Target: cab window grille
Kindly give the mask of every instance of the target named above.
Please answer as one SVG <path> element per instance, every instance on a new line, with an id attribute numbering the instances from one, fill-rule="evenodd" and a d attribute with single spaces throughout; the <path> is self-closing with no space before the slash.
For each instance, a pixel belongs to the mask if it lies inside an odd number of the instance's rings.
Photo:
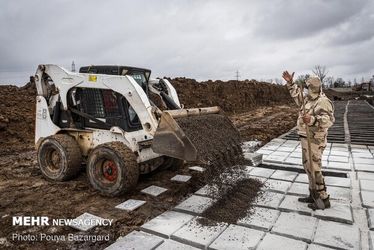
<path id="1" fill-rule="evenodd" d="M 84 100 L 85 106 L 84 104 L 85 111 L 86 113 L 93 116 L 97 118 L 106 118 L 103 102 L 102 94 L 100 89 L 94 89 L 86 88 L 88 89 L 83 89 L 83 94 L 85 101 Z"/>

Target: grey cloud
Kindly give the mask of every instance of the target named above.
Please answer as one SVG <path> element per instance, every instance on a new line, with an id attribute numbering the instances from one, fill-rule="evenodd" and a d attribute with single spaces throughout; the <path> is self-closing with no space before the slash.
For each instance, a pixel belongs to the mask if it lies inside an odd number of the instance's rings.
<path id="1" fill-rule="evenodd" d="M 324 0 L 306 1 L 277 0 L 261 1 L 201 1 L 193 0 L 175 1 L 171 0 L 137 1 L 101 1 L 97 0 L 85 1 L 62 0 L 58 1 L 25 0 L 19 1 L 3 0 L 0 9 L 0 83 L 20 81 L 23 77 L 26 81 L 40 63 L 56 63 L 69 68 L 72 60 L 79 66 L 90 64 L 124 64 L 151 68 L 156 76 L 183 76 L 201 79 L 233 79 L 236 69 L 240 70 L 242 78 L 268 79 L 280 76 L 282 70 L 289 68 L 299 72 L 309 71 L 315 64 L 326 64 L 331 71 L 344 77 L 359 74 L 372 74 L 373 64 L 369 59 L 374 57 L 367 50 L 373 46 L 372 31 L 372 19 L 366 19 L 370 5 L 364 0 L 352 1 Z M 346 26 L 355 32 L 345 33 Z"/>

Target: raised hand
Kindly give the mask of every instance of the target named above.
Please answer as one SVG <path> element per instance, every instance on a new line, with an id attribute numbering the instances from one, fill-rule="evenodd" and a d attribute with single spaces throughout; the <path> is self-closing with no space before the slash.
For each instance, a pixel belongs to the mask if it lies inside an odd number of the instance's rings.
<path id="1" fill-rule="evenodd" d="M 288 82 L 292 82 L 293 80 L 293 78 L 295 73 L 294 71 L 291 75 L 288 71 L 284 71 L 282 75 L 283 78 Z"/>

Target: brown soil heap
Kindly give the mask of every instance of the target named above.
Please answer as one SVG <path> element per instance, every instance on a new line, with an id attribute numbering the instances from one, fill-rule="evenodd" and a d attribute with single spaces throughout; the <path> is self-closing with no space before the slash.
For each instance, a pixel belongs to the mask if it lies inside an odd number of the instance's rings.
<path id="1" fill-rule="evenodd" d="M 240 219 L 252 212 L 252 205 L 259 193 L 263 184 L 263 183 L 256 179 L 244 179 L 239 181 L 233 186 L 229 187 L 224 195 L 220 199 L 207 209 L 203 212 L 201 216 L 209 219 L 214 221 L 225 222 L 229 223 L 234 224 Z M 204 225 L 207 223 L 212 223 L 212 221 L 202 220 L 201 219 L 200 223 Z"/>
<path id="2" fill-rule="evenodd" d="M 292 100 L 285 85 L 277 85 L 264 82 L 259 82 L 254 80 L 234 81 L 208 81 L 198 82 L 194 79 L 182 78 L 171 79 L 172 85 L 176 88 L 180 101 L 188 108 L 219 106 L 226 112 L 231 113 L 246 112 L 257 107 L 262 106 L 285 104 L 291 103 Z"/>
<path id="3" fill-rule="evenodd" d="M 241 169 L 233 167 L 244 163 L 243 153 L 241 147 L 241 141 L 240 134 L 229 119 L 226 116 L 218 114 L 209 114 L 211 115 L 194 116 L 181 118 L 176 121 L 196 148 L 198 153 L 198 164 L 205 166 L 206 170 L 202 176 L 204 182 L 218 187 L 219 191 L 218 194 L 222 193 L 225 188 L 223 184 L 225 179 L 227 185 L 227 179 L 234 180 L 233 175 L 237 173 Z M 216 194 L 216 192 L 212 192 L 212 194 Z"/>
<path id="4" fill-rule="evenodd" d="M 1 141 L 0 155 L 15 153 L 18 153 L 25 150 L 29 150 L 33 148 L 34 136 L 35 107 L 36 93 L 35 86 L 28 84 L 21 88 L 14 86 L 0 86 L 0 143 Z"/>

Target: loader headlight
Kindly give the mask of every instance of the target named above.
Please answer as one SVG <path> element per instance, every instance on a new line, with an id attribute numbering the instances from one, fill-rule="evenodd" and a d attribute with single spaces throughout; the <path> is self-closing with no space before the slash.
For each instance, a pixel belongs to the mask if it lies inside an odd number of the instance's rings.
<path id="1" fill-rule="evenodd" d="M 147 123 L 144 124 L 144 129 L 145 127 L 146 131 L 150 131 L 151 129 L 151 124 L 147 122 Z"/>

